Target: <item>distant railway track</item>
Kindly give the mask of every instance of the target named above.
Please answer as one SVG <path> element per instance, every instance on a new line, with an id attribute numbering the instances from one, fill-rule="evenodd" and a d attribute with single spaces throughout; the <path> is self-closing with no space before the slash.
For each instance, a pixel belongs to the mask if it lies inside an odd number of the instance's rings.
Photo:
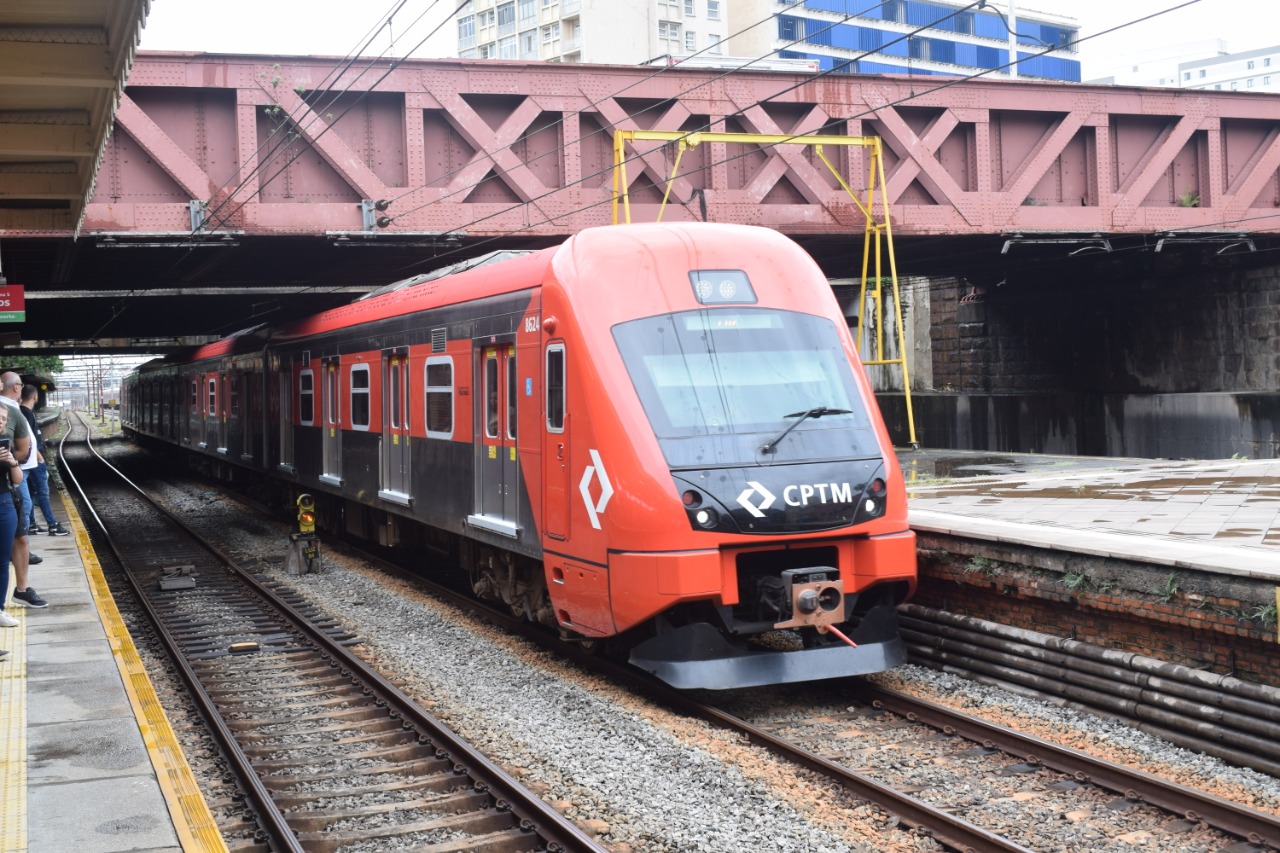
<path id="1" fill-rule="evenodd" d="M 380 839 L 403 843 L 445 845 L 439 849 L 601 851 L 590 838 L 432 717 L 346 647 L 354 639 L 314 611 L 303 608 L 282 589 L 259 581 L 149 498 L 93 450 L 86 423 L 73 421 L 61 452 L 63 475 L 80 496 L 187 688 L 192 702 L 211 730 L 254 817 L 253 825 L 228 826 L 227 842 L 234 850 L 335 851 L 346 845 Z"/>

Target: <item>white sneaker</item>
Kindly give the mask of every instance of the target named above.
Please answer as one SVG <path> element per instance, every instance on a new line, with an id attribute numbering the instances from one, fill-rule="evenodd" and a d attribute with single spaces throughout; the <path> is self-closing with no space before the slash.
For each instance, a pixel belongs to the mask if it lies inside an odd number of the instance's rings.
<path id="1" fill-rule="evenodd" d="M 0 627 L 15 627 L 19 625 L 19 621 L 3 611 L 0 611 Z"/>

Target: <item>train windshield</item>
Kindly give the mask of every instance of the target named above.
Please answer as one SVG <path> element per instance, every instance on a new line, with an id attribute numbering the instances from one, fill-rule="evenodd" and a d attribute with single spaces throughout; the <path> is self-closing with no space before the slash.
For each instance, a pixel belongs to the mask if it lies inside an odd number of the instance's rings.
<path id="1" fill-rule="evenodd" d="M 771 309 L 744 308 L 699 310 L 652 317 L 617 325 L 612 332 L 648 417 L 672 469 L 879 456 L 878 442 L 834 324 L 823 317 Z M 808 417 L 799 423 L 788 415 L 813 410 L 831 411 L 826 417 Z M 794 423 L 786 439 L 762 451 L 769 442 Z"/>

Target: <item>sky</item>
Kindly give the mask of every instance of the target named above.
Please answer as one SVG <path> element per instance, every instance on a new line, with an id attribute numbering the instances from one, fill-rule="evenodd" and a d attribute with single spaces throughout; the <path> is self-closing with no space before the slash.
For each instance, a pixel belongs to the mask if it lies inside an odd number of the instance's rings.
<path id="1" fill-rule="evenodd" d="M 344 0 L 221 0 L 214 6 L 186 0 L 154 0 L 141 43 L 141 49 L 210 52 L 345 56 L 363 42 L 393 5 L 392 0 L 368 0 L 362 4 Z M 1217 38 L 1225 40 L 1231 53 L 1267 47 L 1280 43 L 1280 30 L 1270 24 L 1276 19 L 1276 0 L 1199 0 L 1189 6 L 1079 45 L 1084 80 L 1106 75 L 1114 67 L 1123 64 L 1128 51 Z M 1016 10 L 1035 11 L 1076 18 L 1082 38 L 1181 4 L 1187 0 L 1014 0 Z M 386 54 L 401 56 L 417 45 L 458 6 L 457 0 L 408 0 L 390 28 L 396 46 Z M 423 58 L 446 55 L 452 43 L 442 32 L 412 54 Z M 365 53 L 379 55 L 392 41 L 384 31 Z M 992 0 L 993 6 L 1007 12 L 1009 0 Z"/>

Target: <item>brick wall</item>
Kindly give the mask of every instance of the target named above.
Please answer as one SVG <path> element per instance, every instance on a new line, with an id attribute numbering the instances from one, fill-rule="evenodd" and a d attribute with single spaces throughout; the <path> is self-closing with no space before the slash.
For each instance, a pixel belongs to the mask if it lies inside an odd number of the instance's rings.
<path id="1" fill-rule="evenodd" d="M 1275 603 L 1275 584 L 1250 579 L 1171 569 L 1132 562 L 1080 556 L 1017 546 L 998 546 L 931 534 L 920 535 L 920 579 L 914 603 L 1111 648 L 1133 652 L 1218 673 L 1229 673 L 1250 681 L 1280 686 L 1280 656 L 1273 607 L 1270 622 L 1256 616 Z"/>

